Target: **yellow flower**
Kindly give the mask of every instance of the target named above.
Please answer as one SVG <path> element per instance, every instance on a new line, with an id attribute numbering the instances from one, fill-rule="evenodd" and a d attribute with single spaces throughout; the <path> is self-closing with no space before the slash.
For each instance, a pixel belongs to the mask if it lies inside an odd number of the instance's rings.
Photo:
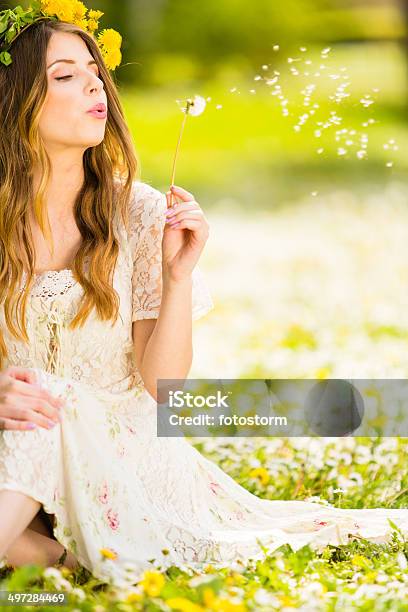
<path id="1" fill-rule="evenodd" d="M 87 11 L 87 7 L 79 0 L 72 0 L 74 16 L 74 20 L 80 20 L 84 19 L 85 16 Z"/>
<path id="2" fill-rule="evenodd" d="M 120 64 L 122 57 L 121 51 L 119 49 L 115 49 L 107 51 L 105 49 L 101 49 L 103 57 L 105 64 L 109 70 L 113 70 Z"/>
<path id="3" fill-rule="evenodd" d="M 83 19 L 79 20 L 74 20 L 74 22 L 73 23 L 79 27 L 80 27 L 85 30 L 87 30 L 88 23 L 86 19 Z"/>
<path id="4" fill-rule="evenodd" d="M 111 549 L 105 548 L 101 548 L 100 551 L 101 555 L 105 558 L 112 559 L 116 559 L 118 555 L 113 551 Z"/>
<path id="5" fill-rule="evenodd" d="M 131 592 L 126 596 L 125 601 L 126 603 L 130 603 L 137 602 L 141 600 L 143 596 L 139 593 L 135 592 Z"/>
<path id="6" fill-rule="evenodd" d="M 155 597 L 159 595 L 165 583 L 165 578 L 161 573 L 153 571 L 148 570 L 143 573 L 143 578 L 140 582 L 140 585 L 148 596 Z"/>
<path id="7" fill-rule="evenodd" d="M 183 612 L 200 612 L 206 610 L 202 606 L 198 605 L 183 597 L 175 597 L 166 600 L 166 603 L 170 608 L 182 611 Z"/>
<path id="8" fill-rule="evenodd" d="M 42 2 L 45 12 L 49 15 L 56 15 L 59 20 L 66 21 L 72 23 L 74 18 L 74 6 L 71 0 L 43 0 Z"/>
<path id="9" fill-rule="evenodd" d="M 212 602 L 211 606 L 214 611 L 221 612 L 246 612 L 247 606 L 243 603 L 233 603 L 228 600 L 224 598 L 217 598 Z"/>
<path id="10" fill-rule="evenodd" d="M 98 21 L 104 14 L 102 11 L 90 9 L 88 13 L 88 15 L 89 19 Z"/>
<path id="11" fill-rule="evenodd" d="M 256 468 L 251 471 L 249 475 L 253 478 L 258 478 L 262 484 L 262 485 L 266 485 L 269 481 L 270 476 L 269 475 L 268 471 L 264 468 L 260 467 L 261 468 Z"/>
<path id="12" fill-rule="evenodd" d="M 99 44 L 107 49 L 119 49 L 122 41 L 122 37 L 120 33 L 111 28 L 109 28 L 101 31 L 98 35 L 98 40 Z"/>
<path id="13" fill-rule="evenodd" d="M 206 607 L 212 607 L 212 605 L 216 598 L 213 590 L 209 587 L 205 587 L 203 591 L 202 598 L 203 596 L 203 602 Z"/>
<path id="14" fill-rule="evenodd" d="M 278 597 L 279 601 L 281 602 L 283 607 L 296 607 L 297 605 L 297 603 L 295 599 L 289 596 L 285 595 L 281 595 L 279 596 Z"/>
<path id="15" fill-rule="evenodd" d="M 88 31 L 92 33 L 93 32 L 98 29 L 98 25 L 99 25 L 97 21 L 93 19 L 89 19 L 87 23 L 87 27 Z"/>

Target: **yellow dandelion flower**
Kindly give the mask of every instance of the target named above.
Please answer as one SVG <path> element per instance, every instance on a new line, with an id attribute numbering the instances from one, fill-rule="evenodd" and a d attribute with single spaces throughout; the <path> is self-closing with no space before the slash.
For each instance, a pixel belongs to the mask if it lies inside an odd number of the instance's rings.
<path id="1" fill-rule="evenodd" d="M 170 608 L 178 610 L 182 612 L 200 612 L 206 610 L 203 607 L 183 597 L 172 597 L 174 598 L 166 599 L 166 603 Z"/>
<path id="2" fill-rule="evenodd" d="M 217 598 L 212 602 L 212 610 L 220 612 L 247 612 L 247 606 L 242 603 L 233 603 L 228 600 L 224 598 Z"/>
<path id="3" fill-rule="evenodd" d="M 85 16 L 87 11 L 87 7 L 79 0 L 72 0 L 73 9 L 74 15 L 74 20 L 80 20 L 84 19 Z"/>
<path id="4" fill-rule="evenodd" d="M 89 19 L 87 23 L 87 27 L 88 31 L 92 33 L 97 30 L 99 25 L 97 21 L 93 19 Z"/>
<path id="5" fill-rule="evenodd" d="M 282 604 L 282 606 L 293 607 L 295 607 L 297 604 L 296 600 L 293 598 L 289 596 L 285 595 L 279 595 L 278 598 L 279 600 Z"/>
<path id="6" fill-rule="evenodd" d="M 143 596 L 139 593 L 135 592 L 131 592 L 126 596 L 125 601 L 126 603 L 130 603 L 137 602 L 141 600 Z"/>
<path id="7" fill-rule="evenodd" d="M 161 573 L 149 570 L 148 570 L 143 573 L 143 577 L 141 581 L 140 580 L 140 585 L 146 593 L 148 595 L 152 597 L 158 596 L 161 592 L 165 583 L 165 578 Z"/>
<path id="8" fill-rule="evenodd" d="M 98 35 L 98 41 L 100 45 L 108 49 L 119 49 L 122 41 L 122 37 L 119 32 L 111 28 L 109 28 L 101 31 Z"/>
<path id="9" fill-rule="evenodd" d="M 116 559 L 117 557 L 117 553 L 110 549 L 106 548 L 101 548 L 100 551 L 101 555 L 105 558 L 112 559 Z"/>
<path id="10" fill-rule="evenodd" d="M 89 19 L 97 21 L 105 14 L 102 11 L 90 9 L 88 13 L 88 15 Z"/>
<path id="11" fill-rule="evenodd" d="M 74 18 L 74 7 L 71 0 L 49 0 L 43 4 L 45 4 L 44 8 L 46 13 L 52 16 L 54 15 L 58 17 L 59 20 L 66 21 L 72 23 Z"/>
<path id="12" fill-rule="evenodd" d="M 81 19 L 79 20 L 74 20 L 73 23 L 79 27 L 87 31 L 88 23 L 86 19 Z"/>
<path id="13" fill-rule="evenodd" d="M 216 597 L 213 590 L 209 587 L 204 587 L 202 596 L 204 605 L 211 608 L 216 598 Z"/>
<path id="14" fill-rule="evenodd" d="M 122 55 L 120 49 L 115 49 L 107 51 L 103 48 L 101 50 L 105 64 L 109 70 L 113 70 L 121 63 Z"/>
<path id="15" fill-rule="evenodd" d="M 264 468 L 261 467 L 259 468 L 252 469 L 249 475 L 252 478 L 258 478 L 262 484 L 263 485 L 265 486 L 269 481 L 270 476 L 269 475 L 268 471 Z"/>

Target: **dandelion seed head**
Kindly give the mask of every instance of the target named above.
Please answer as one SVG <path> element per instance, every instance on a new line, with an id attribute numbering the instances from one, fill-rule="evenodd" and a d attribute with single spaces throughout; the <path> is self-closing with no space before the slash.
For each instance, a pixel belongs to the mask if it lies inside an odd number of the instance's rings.
<path id="1" fill-rule="evenodd" d="M 185 106 L 182 107 L 182 111 L 188 115 L 195 116 L 202 114 L 206 106 L 206 100 L 202 96 L 196 95 L 192 98 L 188 98 L 186 101 Z"/>

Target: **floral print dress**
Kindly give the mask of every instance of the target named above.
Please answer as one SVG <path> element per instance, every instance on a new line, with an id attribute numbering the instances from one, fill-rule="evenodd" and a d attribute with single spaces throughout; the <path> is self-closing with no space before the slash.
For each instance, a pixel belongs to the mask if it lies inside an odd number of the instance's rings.
<path id="1" fill-rule="evenodd" d="M 129 205 L 130 220 L 128 233 L 120 220 L 114 222 L 121 246 L 114 276 L 114 286 L 120 296 L 120 316 L 115 323 L 100 321 L 93 312 L 82 329 L 68 330 L 68 323 L 75 314 L 83 290 L 70 270 L 44 272 L 36 277 L 27 308 L 27 329 L 30 341 L 27 345 L 8 334 L 2 310 L 0 316 L 9 353 L 6 366 L 17 365 L 34 369 L 42 385 L 53 394 L 66 400 L 62 422 L 49 431 L 40 427 L 32 431 L 0 431 L 0 489 L 19 491 L 39 501 L 46 512 L 55 516 L 53 532 L 56 539 L 73 553 L 81 564 L 101 579 L 116 579 L 117 569 L 130 563 L 141 573 L 147 569 L 187 564 L 198 569 L 210 564 L 220 567 L 233 561 L 263 558 L 265 546 L 270 552 L 287 542 L 294 551 L 308 543 L 317 547 L 347 542 L 348 534 L 356 534 L 380 542 L 389 539 L 392 529 L 389 518 L 408 534 L 408 510 L 386 509 L 353 510 L 339 509 L 313 502 L 264 500 L 250 493 L 183 438 L 157 436 L 157 404 L 144 387 L 133 357 L 132 321 L 158 317 L 161 298 L 161 241 L 165 225 L 166 199 L 164 194 L 147 184 L 135 180 Z M 193 275 L 193 320 L 213 309 L 213 303 L 200 269 L 196 266 Z M 101 549 L 107 549 L 115 558 L 107 563 L 101 559 Z"/>

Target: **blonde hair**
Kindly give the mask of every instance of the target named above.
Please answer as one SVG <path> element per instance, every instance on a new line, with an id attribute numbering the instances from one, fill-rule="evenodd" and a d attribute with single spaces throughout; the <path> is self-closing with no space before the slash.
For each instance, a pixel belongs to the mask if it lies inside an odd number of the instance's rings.
<path id="1" fill-rule="evenodd" d="M 99 47 L 91 35 L 77 26 L 66 22 L 44 20 L 35 23 L 22 32 L 13 45 L 13 63 L 7 67 L 0 63 L 0 199 L 0 305 L 4 303 L 4 314 L 7 327 L 14 337 L 29 342 L 25 321 L 26 304 L 34 279 L 35 251 L 29 221 L 29 213 L 31 205 L 45 238 L 53 245 L 44 197 L 50 175 L 51 164 L 38 131 L 39 120 L 47 94 L 46 55 L 49 40 L 55 31 L 76 34 L 82 38 L 97 63 L 107 96 L 108 113 L 104 139 L 99 145 L 87 149 L 83 155 L 84 183 L 76 198 L 74 209 L 75 219 L 83 240 L 73 263 L 73 274 L 85 290 L 78 312 L 69 325 L 72 329 L 84 324 L 94 306 L 101 320 L 118 319 L 119 297 L 112 285 L 114 270 L 119 251 L 118 241 L 113 231 L 113 220 L 118 210 L 127 228 L 128 220 L 128 202 L 138 166 L 138 161 L 120 102 L 116 86 L 103 60 Z M 36 196 L 33 192 L 32 170 L 35 163 L 41 168 L 41 181 Z M 0 370 L 8 351 L 0 328 Z M 20 290 L 24 272 L 28 273 L 24 291 Z M 89 258 L 89 277 L 84 274 L 84 263 Z"/>

